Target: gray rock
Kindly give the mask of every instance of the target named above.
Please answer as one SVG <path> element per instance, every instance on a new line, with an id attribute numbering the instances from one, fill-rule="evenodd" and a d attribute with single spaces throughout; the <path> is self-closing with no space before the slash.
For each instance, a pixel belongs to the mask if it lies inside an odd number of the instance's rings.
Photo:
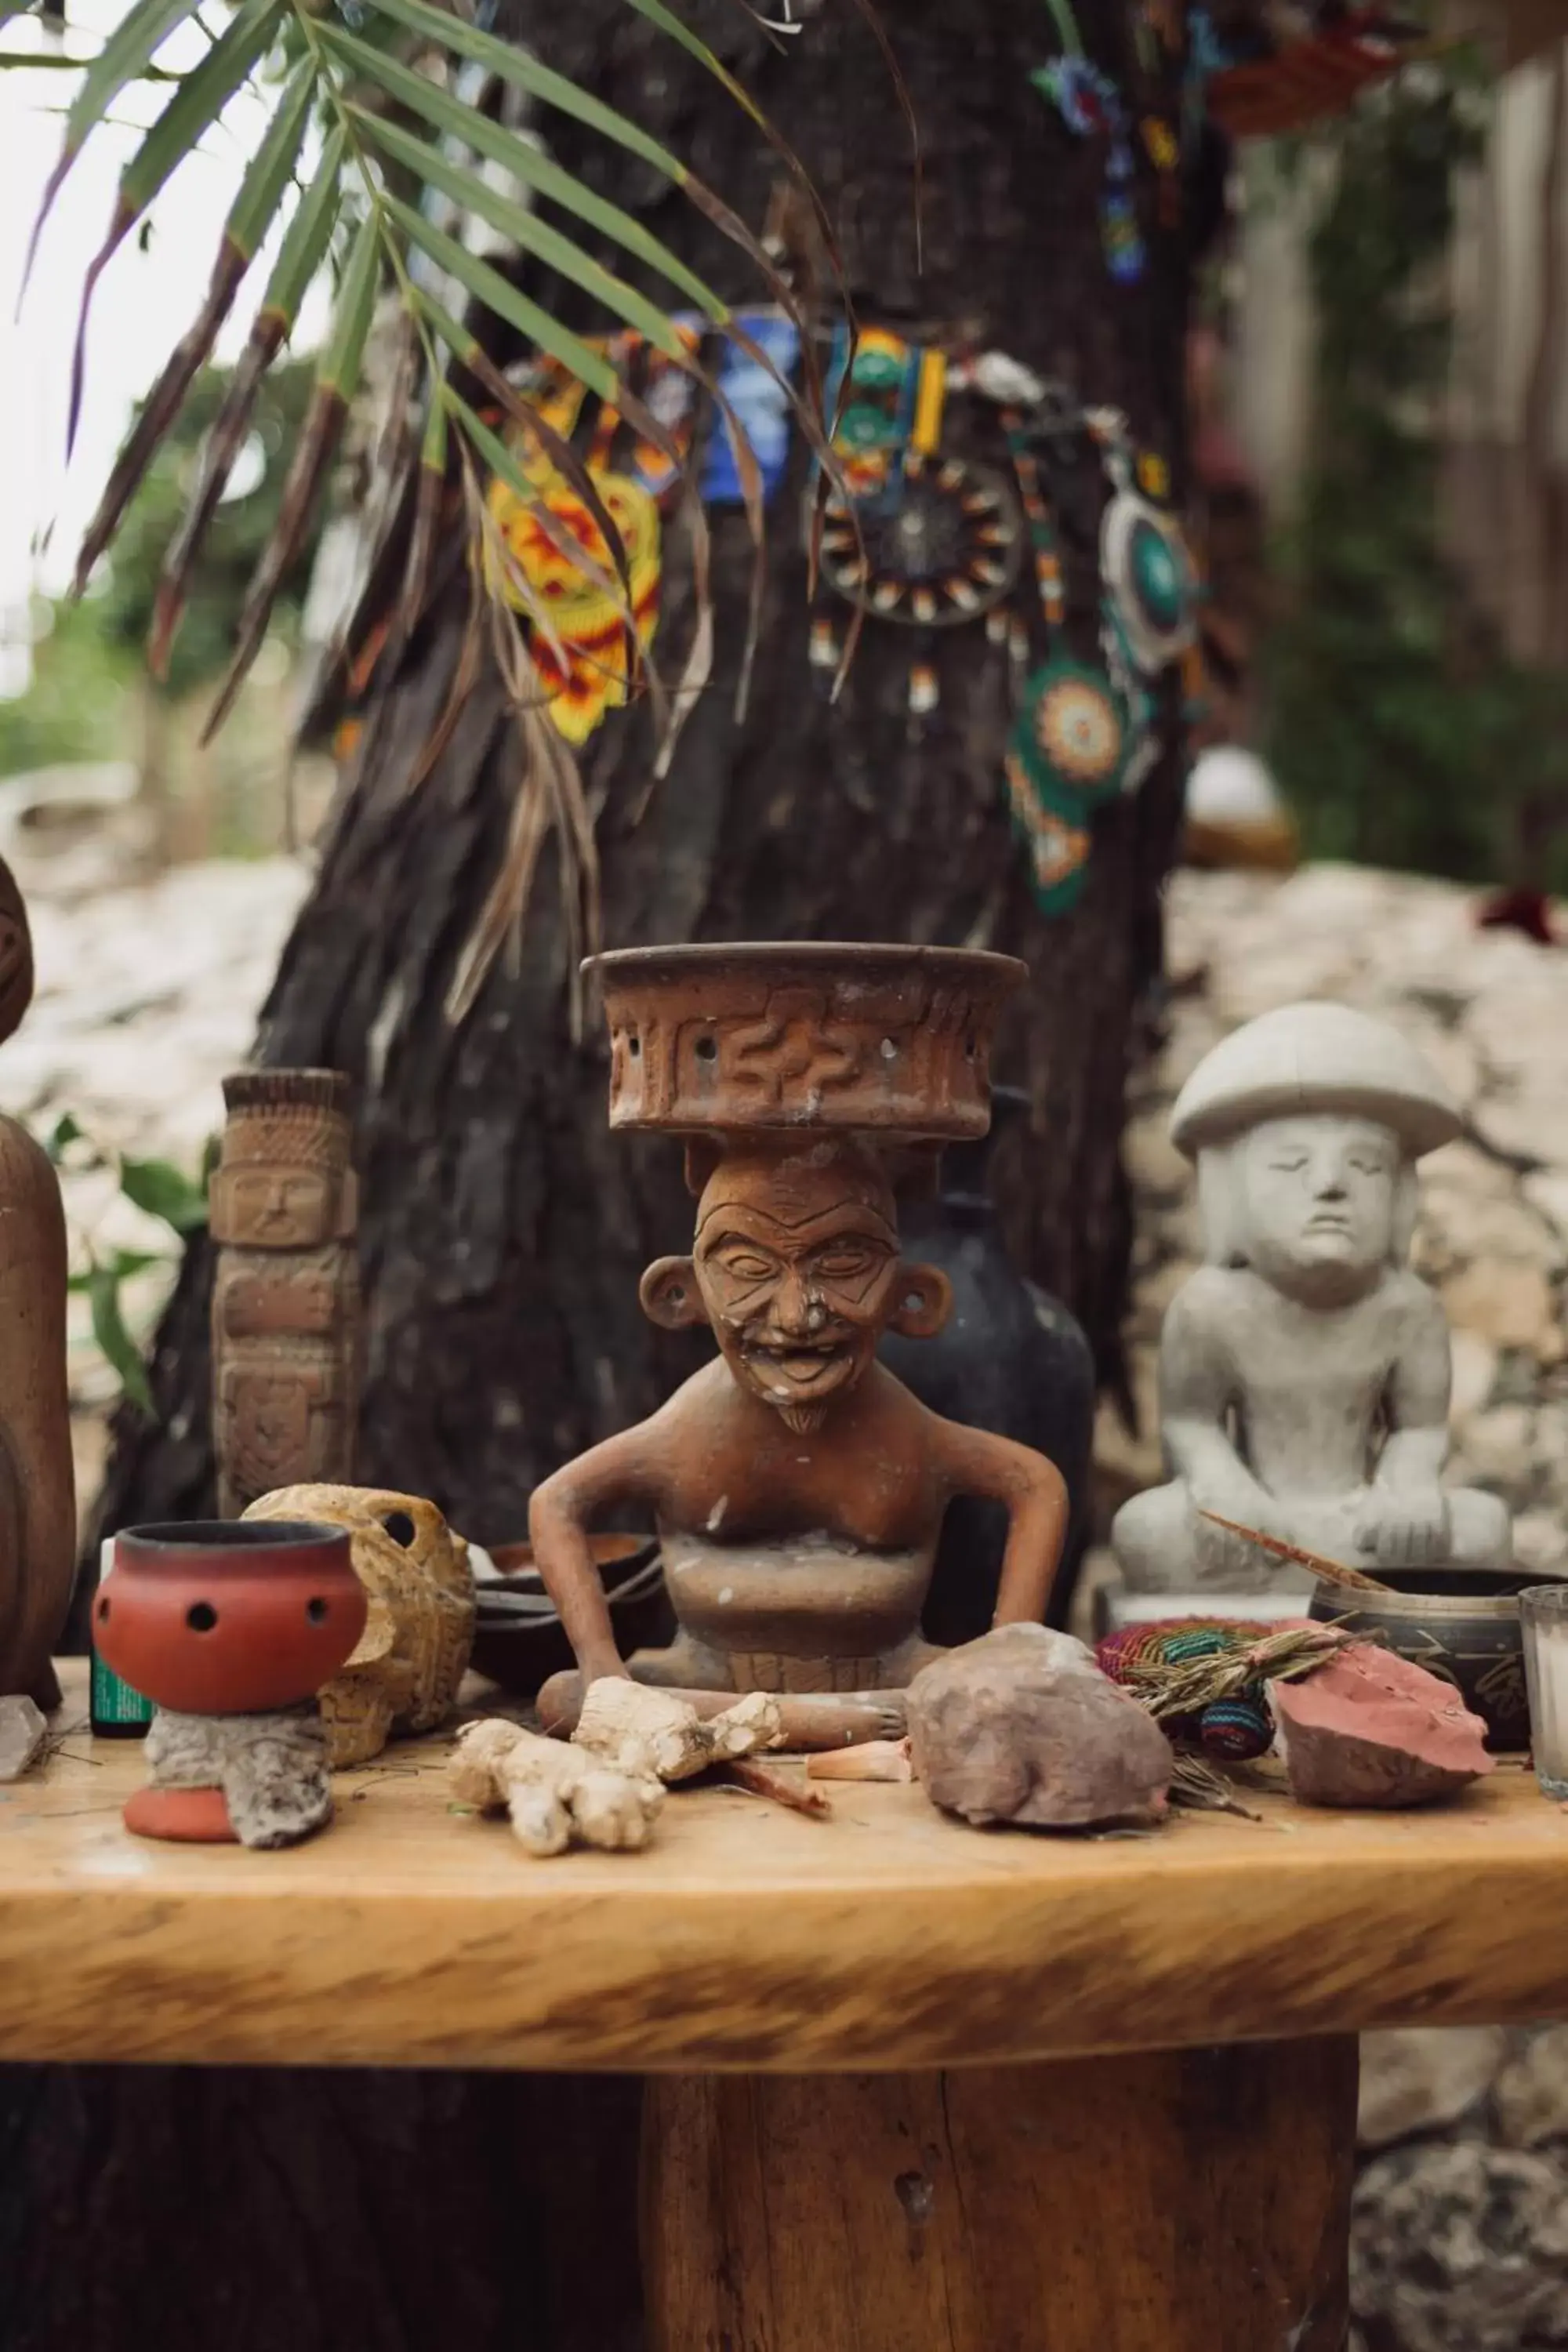
<path id="1" fill-rule="evenodd" d="M 42 1754 L 48 1735 L 46 1718 L 32 1698 L 23 1696 L 0 1696 L 0 1783 L 18 1780 Z"/>
<path id="2" fill-rule="evenodd" d="M 326 1729 L 317 1700 L 268 1713 L 200 1717 L 159 1708 L 149 1729 L 144 1749 L 151 1784 L 167 1788 L 221 1787 L 236 1837 L 247 1847 L 276 1848 L 298 1843 L 330 1822 L 333 1812 Z"/>
<path id="3" fill-rule="evenodd" d="M 1469 2142 L 1432 2142 L 1396 2148 L 1373 2160 L 1357 2183 L 1352 2213 L 1352 2289 L 1355 2316 L 1377 2342 L 1405 2352 L 1520 2352 L 1523 2347 L 1568 2339 L 1568 2169 L 1543 2156 Z"/>
<path id="4" fill-rule="evenodd" d="M 1438 2131 L 1458 2120 L 1488 2093 L 1508 2053 L 1508 2035 L 1500 2028 L 1424 2029 L 1372 2032 L 1362 2036 L 1358 2137 L 1362 2147 L 1375 2149 L 1415 2135 Z"/>
<path id="5" fill-rule="evenodd" d="M 1500 2137 L 1513 2146 L 1533 2149 L 1557 2140 L 1568 2141 L 1568 2025 L 1553 2023 L 1528 2033 L 1502 2068 L 1497 2082 L 1495 2115 Z"/>
<path id="6" fill-rule="evenodd" d="M 1162 1816 L 1174 1759 L 1169 1743 L 1145 1709 L 1098 1671 L 1082 1643 L 1035 1624 L 1002 1627 L 951 1652 L 916 1676 L 907 1695 L 908 1728 L 915 1773 L 935 1803 L 975 1823 L 1009 1822 L 1043 1828 L 1078 1829 Z"/>

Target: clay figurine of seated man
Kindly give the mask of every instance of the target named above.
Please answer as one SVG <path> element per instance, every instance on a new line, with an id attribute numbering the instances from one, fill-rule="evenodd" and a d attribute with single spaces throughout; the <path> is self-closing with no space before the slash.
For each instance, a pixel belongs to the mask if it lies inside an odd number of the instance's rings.
<path id="1" fill-rule="evenodd" d="M 637 1679 L 698 1693 L 897 1691 L 935 1654 L 918 1630 L 943 1511 L 958 1493 L 995 1497 L 1011 1517 L 995 1622 L 1042 1619 L 1067 1522 L 1064 1481 L 1050 1461 L 1018 1444 L 936 1417 L 874 1358 L 884 1328 L 912 1335 L 936 1332 L 949 1309 L 949 1285 L 935 1268 L 900 1264 L 893 1197 L 881 1161 L 853 1139 L 805 1138 L 743 1141 L 715 1160 L 712 1146 L 693 1146 L 689 1166 L 701 1188 L 693 1257 L 658 1260 L 642 1278 L 644 1310 L 667 1328 L 710 1323 L 721 1352 L 647 1421 L 595 1447 L 539 1486 L 529 1514 L 533 1552 L 586 1680 L 626 1674 L 585 1533 L 604 1515 L 631 1504 L 654 1511 L 680 1636 L 668 1651 L 639 1654 L 629 1669 Z"/>
<path id="2" fill-rule="evenodd" d="M 1111 1543 L 1132 1589 L 1310 1590 L 1313 1577 L 1206 1521 L 1205 1509 L 1370 1574 L 1399 1566 L 1506 1564 L 1511 1549 L 1509 1513 L 1495 1496 L 1440 1485 L 1447 1451 L 1451 1351 L 1441 1303 L 1406 1263 L 1417 1209 L 1415 1160 L 1460 1132 L 1461 1118 L 1436 1074 L 1393 1028 L 1344 1006 L 1302 1003 L 1263 1016 L 1226 1039 L 1193 1073 L 1173 1112 L 1172 1139 L 1196 1160 L 1206 1262 L 1175 1297 L 1165 1318 L 1161 1356 L 1161 1423 L 1173 1483 L 1131 1498 L 1116 1516 Z"/>

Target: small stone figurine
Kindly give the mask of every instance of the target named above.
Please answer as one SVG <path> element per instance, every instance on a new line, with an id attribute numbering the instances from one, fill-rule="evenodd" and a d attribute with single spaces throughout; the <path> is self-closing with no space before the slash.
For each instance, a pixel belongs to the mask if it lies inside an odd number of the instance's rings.
<path id="1" fill-rule="evenodd" d="M 1010 1525 L 995 1613 L 997 1622 L 1040 1619 L 1058 1562 L 1068 1513 L 1063 1478 L 1045 1457 L 1012 1441 L 936 1417 L 875 1359 L 882 1331 L 936 1332 L 949 1309 L 949 1283 L 936 1268 L 902 1262 L 887 1149 L 984 1133 L 988 1118 L 985 1063 L 996 1008 L 1023 969 L 994 956 L 931 950 L 824 946 L 637 950 L 597 960 L 613 1036 L 611 1124 L 684 1134 L 698 1210 L 693 1254 L 658 1261 L 642 1278 L 644 1310 L 664 1327 L 710 1326 L 719 1351 L 653 1418 L 599 1444 L 538 1488 L 530 1513 L 534 1554 L 587 1682 L 625 1674 L 587 1538 L 594 1522 L 629 1505 L 655 1516 L 679 1633 L 672 1648 L 632 1659 L 635 1678 L 694 1694 L 840 1694 L 842 1703 L 786 1706 L 785 1735 L 799 1745 L 815 1705 L 825 1739 L 898 1736 L 902 1708 L 878 1704 L 935 1654 L 918 1630 L 943 1512 L 954 1495 L 981 1494 L 1005 1504 Z M 548 1685 L 540 1704 L 548 1721 L 563 1697 Z"/>
<path id="2" fill-rule="evenodd" d="M 1126 1502 L 1114 1520 L 1111 1544 L 1133 1590 L 1310 1590 L 1310 1570 L 1287 1566 L 1205 1517 L 1205 1510 L 1374 1576 L 1380 1568 L 1500 1565 L 1510 1559 L 1511 1528 L 1504 1504 L 1485 1491 L 1443 1488 L 1450 1382 L 1449 1338 L 1440 1301 L 1406 1264 L 1417 1210 L 1416 1160 L 1460 1132 L 1462 1118 L 1435 1071 L 1391 1026 L 1345 1006 L 1304 1002 L 1264 1015 L 1226 1038 L 1193 1073 L 1173 1108 L 1172 1139 L 1196 1161 L 1206 1261 L 1178 1294 L 1166 1315 L 1161 1355 L 1161 1417 L 1173 1482 Z"/>
<path id="3" fill-rule="evenodd" d="M 274 1069 L 233 1076 L 223 1083 L 228 1118 L 210 1192 L 210 1232 L 220 1247 L 212 1307 L 214 1402 L 220 1513 L 232 1519 L 264 1495 L 295 1485 L 347 1483 L 352 1479 L 357 1407 L 360 1293 L 354 1239 L 357 1201 L 351 1153 L 348 1079 L 333 1072 Z"/>
<path id="4" fill-rule="evenodd" d="M 28 1697 L 47 1711 L 60 1701 L 50 1654 L 68 1609 L 75 1568 L 75 1504 L 66 1354 L 67 1244 L 58 1181 L 45 1153 L 17 1122 L 0 1117 L 0 1699 Z M 0 1042 L 16 1032 L 34 992 L 32 949 L 25 906 L 9 867 L 0 859 Z"/>

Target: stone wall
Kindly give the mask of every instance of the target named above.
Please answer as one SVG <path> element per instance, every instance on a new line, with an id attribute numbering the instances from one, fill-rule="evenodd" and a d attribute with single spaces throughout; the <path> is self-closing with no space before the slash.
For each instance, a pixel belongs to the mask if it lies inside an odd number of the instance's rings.
<path id="1" fill-rule="evenodd" d="M 1180 872 L 1168 886 L 1168 997 L 1163 1045 L 1134 1086 L 1125 1147 L 1138 1211 L 1134 1297 L 1128 1331 L 1135 1430 L 1108 1403 L 1096 1439 L 1101 1526 L 1122 1495 L 1162 1475 L 1155 1412 L 1155 1353 L 1163 1309 L 1194 1265 L 1199 1245 L 1191 1171 L 1163 1131 L 1175 1092 L 1199 1059 L 1231 1027 L 1274 1006 L 1310 995 L 1344 1000 L 1393 1019 L 1438 1066 L 1468 1111 L 1472 1133 L 1425 1162 L 1418 1263 L 1441 1291 L 1454 1332 L 1454 1475 L 1502 1495 L 1515 1513 L 1518 1557 L 1542 1569 L 1568 1565 L 1568 1366 L 1563 1336 L 1564 1280 L 1568 1274 L 1568 950 L 1541 948 L 1513 932 L 1477 930 L 1471 897 L 1447 885 L 1350 868 L 1314 866 L 1289 879 Z M 1366 2036 L 1353 2246 L 1354 2352 L 1535 2352 L 1568 2345 L 1568 2025 L 1519 2032 L 1426 2030 Z M 1114 1572 L 1102 1551 L 1090 1566 L 1096 1580 Z"/>

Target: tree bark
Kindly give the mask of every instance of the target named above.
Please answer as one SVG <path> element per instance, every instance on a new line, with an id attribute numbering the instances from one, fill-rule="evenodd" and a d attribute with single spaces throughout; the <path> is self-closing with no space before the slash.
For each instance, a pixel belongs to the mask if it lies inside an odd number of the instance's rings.
<path id="1" fill-rule="evenodd" d="M 580 1042 L 568 1025 L 570 950 L 553 848 L 547 845 L 516 951 L 497 965 L 467 1022 L 454 1029 L 442 1008 L 458 960 L 500 860 L 522 756 L 498 679 L 487 670 L 428 778 L 416 782 L 420 751 L 446 702 L 463 636 L 466 586 L 453 576 L 405 660 L 343 800 L 261 1024 L 266 1062 L 340 1067 L 357 1081 L 368 1357 L 361 1429 L 363 1475 L 431 1495 L 477 1540 L 519 1537 L 531 1487 L 562 1459 L 651 1409 L 697 1358 L 641 1318 L 635 1284 L 647 1259 L 683 1244 L 689 1216 L 677 1150 L 605 1133 L 606 1048 L 591 1012 Z M 1001 797 L 1005 663 L 977 627 L 944 633 L 941 707 L 921 742 L 908 740 L 905 633 L 868 625 L 839 706 L 829 709 L 808 684 L 806 562 L 797 518 L 811 467 L 798 436 L 789 486 L 770 509 L 763 623 L 746 721 L 733 718 L 752 559 L 742 517 L 714 516 L 717 667 L 640 822 L 654 740 L 646 707 L 605 724 L 581 763 L 598 821 L 605 944 L 744 937 L 895 938 L 987 945 L 1025 958 L 1034 983 L 1004 1030 L 996 1072 L 1031 1091 L 1033 1121 L 998 1157 L 998 1190 L 1008 1241 L 1022 1268 L 1068 1303 L 1087 1328 L 1105 1381 L 1117 1381 L 1130 1220 L 1118 1150 L 1124 1078 L 1141 995 L 1159 968 L 1159 892 L 1180 810 L 1173 683 L 1166 698 L 1167 753 L 1141 793 L 1098 817 L 1088 892 L 1071 917 L 1048 922 L 1036 910 Z M 860 15 L 836 0 L 777 58 L 731 0 L 715 0 L 696 16 L 800 152 L 838 227 L 847 281 L 863 319 L 975 337 L 1129 415 L 1137 440 L 1180 466 L 1185 249 L 1143 204 L 1149 267 L 1131 287 L 1111 282 L 1100 247 L 1102 142 L 1074 138 L 1026 75 L 1057 46 L 1039 0 L 903 7 L 891 33 L 922 135 L 924 277 L 916 275 L 910 152 L 892 82 Z M 704 73 L 613 0 L 552 12 L 512 1 L 513 30 L 640 118 L 760 224 L 777 162 Z M 104 1525 L 205 1509 L 210 1496 L 205 1249 L 194 1248 L 154 1348 L 155 1425 L 121 1417 L 104 1499 Z M 615 174 L 552 117 L 551 138 L 735 298 L 759 292 L 746 263 L 661 183 L 621 157 Z M 1094 512 L 1066 546 L 1070 640 L 1092 658 L 1099 626 Z M 1102 0 L 1079 11 L 1089 47 L 1130 90 L 1135 53 L 1130 11 Z M 691 580 L 672 533 L 656 654 L 674 675 L 691 628 Z M 980 402 L 950 404 L 958 453 L 1006 462 Z"/>
<path id="2" fill-rule="evenodd" d="M 488 669 L 425 780 L 418 756 L 446 703 L 464 634 L 464 584 L 455 566 L 367 735 L 261 1023 L 266 1062 L 339 1067 L 356 1080 L 368 1352 L 359 1465 L 365 1479 L 428 1495 L 480 1542 L 521 1535 L 531 1487 L 564 1457 L 651 1410 L 696 1359 L 639 1315 L 637 1273 L 690 1233 L 678 1150 L 605 1131 L 606 1050 L 592 1015 L 578 1040 L 568 1020 L 570 942 L 552 847 L 541 866 L 520 940 L 456 1029 L 442 1003 L 501 856 L 519 778 L 519 739 Z M 1107 1381 L 1118 1378 L 1130 1213 L 1118 1152 L 1124 1079 L 1140 1003 L 1160 964 L 1159 893 L 1180 811 L 1175 681 L 1167 682 L 1164 756 L 1140 793 L 1099 817 L 1088 891 L 1070 918 L 1047 923 L 1035 908 L 1001 797 L 1006 670 L 980 627 L 945 632 L 940 709 L 917 744 L 903 713 L 908 640 L 868 625 L 839 707 L 828 709 L 808 683 L 806 566 L 798 519 L 810 466 L 797 438 L 788 488 L 770 509 L 762 635 L 746 719 L 734 711 L 752 559 L 742 517 L 714 517 L 717 667 L 640 822 L 654 740 L 646 707 L 610 719 L 586 748 L 583 775 L 598 820 L 605 944 L 723 938 L 900 939 L 984 945 L 1023 956 L 1034 981 L 1004 1031 L 995 1073 L 1030 1090 L 1034 1119 L 998 1155 L 997 1194 L 1016 1262 L 1079 1315 Z M 28 2115 L 28 2170 L 10 2165 L 11 2235 L 0 2241 L 0 2343 L 130 2347 L 155 2332 L 144 2281 L 85 2310 L 81 2278 L 110 2242 L 168 2245 L 171 2277 L 201 2252 L 212 2200 L 181 2238 L 174 2180 L 216 2130 L 227 2145 L 236 2352 L 351 2341 L 360 2352 L 420 2340 L 499 2346 L 523 2273 L 531 2301 L 508 2343 L 575 2352 L 563 2284 L 630 2240 L 631 2199 L 606 2190 L 595 2220 L 512 2241 L 479 2222 L 499 2209 L 482 2138 L 462 2147 L 437 2111 L 575 2119 L 573 2150 L 621 2139 L 602 2090 L 579 2083 L 407 2092 L 399 2147 L 373 2161 L 382 2077 L 289 2085 L 290 2121 L 274 2133 L 216 2125 L 268 2108 L 278 2087 L 59 2074 L 11 2081 Z M 1136 284 L 1113 283 L 1100 250 L 1104 142 L 1074 137 L 1026 76 L 1058 47 L 1042 0 L 909 0 L 885 15 L 922 136 L 924 270 L 917 271 L 909 132 L 865 14 L 832 0 L 775 47 L 735 0 L 702 0 L 688 11 L 798 149 L 836 226 L 860 318 L 942 337 L 963 331 L 1128 415 L 1136 439 L 1182 469 L 1182 359 L 1188 268 L 1183 229 L 1158 226 L 1152 165 L 1136 147 L 1148 266 Z M 703 70 L 616 0 L 502 0 L 500 26 L 632 113 L 759 226 L 779 169 L 774 155 Z M 193 1245 L 153 1351 L 154 1424 L 121 1415 L 100 1514 L 107 1528 L 211 1507 L 205 1250 Z M 766 299 L 745 264 L 665 182 L 617 151 L 589 152 L 559 115 L 542 124 L 556 152 L 637 212 L 732 298 Z M 384 2300 L 342 2331 L 307 2315 L 309 2273 L 336 2312 L 344 2243 L 328 2233 L 311 2116 L 339 2115 L 353 2148 L 359 2249 Z M 458 2231 L 447 2269 L 479 2319 L 419 2330 L 394 2308 L 418 2179 Z M 1079 0 L 1084 43 L 1144 113 L 1134 8 L 1127 0 Z M 1099 616 L 1094 512 L 1066 548 L 1073 648 L 1092 658 Z M 692 586 L 673 533 L 656 654 L 674 677 L 691 629 Z M 953 403 L 953 450 L 1005 464 L 994 421 Z M 275 2269 L 262 2216 L 286 2197 L 300 2272 Z M 200 2340 L 157 2313 L 163 2352 Z"/>

